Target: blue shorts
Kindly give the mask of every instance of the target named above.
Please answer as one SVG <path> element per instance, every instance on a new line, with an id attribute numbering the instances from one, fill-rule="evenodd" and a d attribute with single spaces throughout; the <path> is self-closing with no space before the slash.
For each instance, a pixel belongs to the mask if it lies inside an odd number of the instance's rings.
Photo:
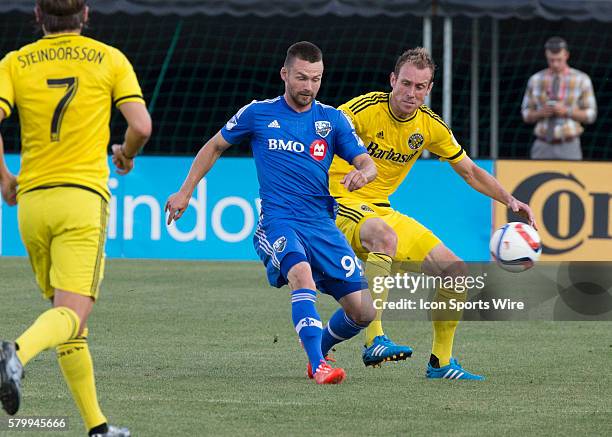
<path id="1" fill-rule="evenodd" d="M 323 218 L 313 222 L 282 219 L 266 220 L 265 225 L 260 219 L 253 241 L 255 249 L 266 268 L 269 282 L 272 286 L 280 288 L 288 283 L 286 276 L 291 267 L 304 260 L 310 264 L 314 280 L 318 290 L 332 296 L 337 300 L 349 294 L 360 290 L 367 289 L 367 282 L 364 276 L 362 265 L 344 236 L 337 227 L 333 219 Z"/>

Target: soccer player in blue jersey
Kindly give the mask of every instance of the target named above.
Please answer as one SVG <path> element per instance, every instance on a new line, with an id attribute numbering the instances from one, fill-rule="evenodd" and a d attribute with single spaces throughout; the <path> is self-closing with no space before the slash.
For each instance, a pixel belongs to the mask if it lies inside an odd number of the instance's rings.
<path id="1" fill-rule="evenodd" d="M 293 323 L 308 357 L 308 375 L 319 384 L 336 384 L 344 381 L 345 373 L 342 368 L 332 368 L 325 360 L 321 350 L 328 351 L 333 345 L 356 335 L 374 319 L 375 312 L 359 260 L 335 224 L 337 204 L 328 192 L 328 170 L 335 154 L 355 166 L 340 182 L 350 191 L 357 190 L 376 178 L 375 166 L 347 117 L 340 111 L 315 100 L 323 73 L 322 52 L 314 44 L 303 41 L 290 46 L 280 74 L 285 84 L 284 95 L 269 100 L 255 101 L 243 107 L 199 151 L 179 192 L 170 196 L 167 202 L 168 224 L 182 216 L 198 183 L 227 148 L 244 140 L 250 140 L 260 185 L 261 217 L 254 238 L 254 246 L 265 266 L 270 284 L 279 288 L 287 284 L 291 289 Z M 324 328 L 316 309 L 316 289 L 334 297 L 341 305 Z"/>

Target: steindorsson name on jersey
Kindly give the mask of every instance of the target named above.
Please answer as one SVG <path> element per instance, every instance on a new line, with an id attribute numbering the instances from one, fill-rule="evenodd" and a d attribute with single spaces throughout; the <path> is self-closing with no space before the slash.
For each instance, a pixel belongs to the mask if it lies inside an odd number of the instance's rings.
<path id="1" fill-rule="evenodd" d="M 76 45 L 67 45 L 69 46 L 51 47 L 34 50 L 18 56 L 16 56 L 21 68 L 25 68 L 38 63 L 59 60 L 67 60 L 89 62 L 97 64 L 102 64 L 106 54 L 92 47 Z"/>
<path id="2" fill-rule="evenodd" d="M 20 113 L 22 158 L 18 182 L 18 196 L 35 188 L 62 185 L 78 185 L 95 191 L 108 200 L 111 196 L 107 184 L 109 173 L 107 158 L 107 149 L 110 137 L 109 125 L 112 103 L 116 106 L 129 102 L 144 102 L 141 90 L 131 64 L 119 50 L 95 40 L 78 34 L 65 33 L 48 35 L 35 42 L 7 54 L 0 62 L 0 107 L 8 118 L 16 105 Z"/>

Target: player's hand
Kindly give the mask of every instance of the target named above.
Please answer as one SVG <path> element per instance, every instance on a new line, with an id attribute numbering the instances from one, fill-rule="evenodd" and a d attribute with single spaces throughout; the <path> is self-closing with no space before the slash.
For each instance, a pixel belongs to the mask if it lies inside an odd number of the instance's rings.
<path id="1" fill-rule="evenodd" d="M 17 182 L 16 177 L 10 172 L 5 174 L 0 182 L 1 195 L 4 201 L 10 206 L 15 206 L 17 203 L 17 197 L 16 199 L 17 191 Z"/>
<path id="2" fill-rule="evenodd" d="M 165 210 L 168 214 L 167 220 L 167 224 L 170 225 L 173 220 L 176 221 L 181 217 L 188 206 L 190 197 L 186 195 L 179 191 L 179 192 L 172 194 L 168 199 L 165 206 Z"/>
<path id="3" fill-rule="evenodd" d="M 129 173 L 133 169 L 134 165 L 134 158 L 129 158 L 124 155 L 122 145 L 120 144 L 113 144 L 112 147 L 112 161 L 117 169 L 117 173 L 121 175 L 125 175 Z"/>
<path id="4" fill-rule="evenodd" d="M 351 192 L 357 190 L 361 188 L 368 183 L 367 178 L 364 173 L 359 170 L 355 169 L 345 175 L 341 182 L 348 191 Z"/>
<path id="5" fill-rule="evenodd" d="M 524 203 L 519 201 L 515 198 L 512 198 L 508 204 L 508 208 L 522 217 L 527 220 L 528 224 L 535 228 L 537 231 L 537 225 L 532 211 L 528 205 Z"/>

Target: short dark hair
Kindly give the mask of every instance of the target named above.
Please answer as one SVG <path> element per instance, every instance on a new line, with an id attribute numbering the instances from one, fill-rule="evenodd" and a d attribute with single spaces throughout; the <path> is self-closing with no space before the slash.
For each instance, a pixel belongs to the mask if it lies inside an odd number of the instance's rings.
<path id="1" fill-rule="evenodd" d="M 36 4 L 40 15 L 40 20 L 38 24 L 44 27 L 47 32 L 58 32 L 71 30 L 81 28 L 85 23 L 85 12 L 86 0 L 36 0 Z"/>
<path id="2" fill-rule="evenodd" d="M 412 64 L 419 69 L 429 68 L 432 74 L 432 82 L 436 68 L 436 66 L 428 50 L 422 47 L 417 47 L 405 51 L 397 59 L 394 70 L 395 75 L 398 76 L 403 65 L 407 63 Z"/>
<path id="3" fill-rule="evenodd" d="M 568 50 L 568 46 L 566 41 L 562 38 L 558 36 L 553 36 L 547 40 L 544 46 L 545 50 L 547 50 L 555 54 L 559 53 L 562 49 Z"/>
<path id="4" fill-rule="evenodd" d="M 314 44 L 310 42 L 306 41 L 302 41 L 295 43 L 288 48 L 284 64 L 285 68 L 286 67 L 290 66 L 296 58 L 307 61 L 311 63 L 322 61 L 322 52 L 320 48 Z"/>

